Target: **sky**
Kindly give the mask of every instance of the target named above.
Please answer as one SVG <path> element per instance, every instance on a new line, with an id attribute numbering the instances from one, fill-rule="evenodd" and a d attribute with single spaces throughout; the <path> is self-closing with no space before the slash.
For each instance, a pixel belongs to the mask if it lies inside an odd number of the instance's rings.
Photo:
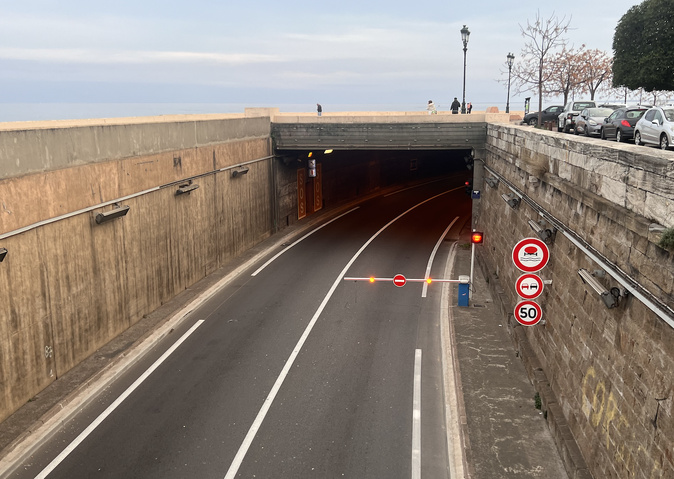
<path id="1" fill-rule="evenodd" d="M 626 0 L 563 3 L 538 1 L 480 0 L 461 2 L 426 0 L 341 0 L 337 2 L 294 0 L 189 0 L 146 0 L 103 2 L 87 0 L 0 0 L 0 104 L 19 103 L 209 103 L 280 107 L 282 112 L 293 106 L 313 111 L 318 101 L 326 112 L 356 106 L 361 110 L 424 109 L 429 98 L 446 110 L 455 96 L 462 100 L 463 52 L 460 31 L 465 24 L 471 32 L 466 57 L 466 100 L 476 105 L 505 107 L 507 92 L 506 54 L 513 52 L 516 63 L 525 42 L 520 29 L 539 14 L 542 19 L 554 16 L 571 20 L 568 42 L 571 46 L 602 49 L 611 55 L 614 29 L 621 16 L 640 1 Z M 523 97 L 530 96 L 537 105 L 536 94 L 511 92 L 511 110 L 523 109 Z"/>

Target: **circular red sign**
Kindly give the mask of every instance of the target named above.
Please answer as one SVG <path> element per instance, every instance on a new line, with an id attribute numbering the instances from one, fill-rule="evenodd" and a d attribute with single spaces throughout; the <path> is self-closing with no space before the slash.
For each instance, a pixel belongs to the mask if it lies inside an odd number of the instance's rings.
<path id="1" fill-rule="evenodd" d="M 532 273 L 540 270 L 545 267 L 549 259 L 549 250 L 546 244 L 538 238 L 525 238 L 517 243 L 513 249 L 512 258 L 514 263 L 517 268 L 526 273 Z"/>
<path id="2" fill-rule="evenodd" d="M 532 326 L 538 323 L 542 318 L 542 310 L 540 306 L 533 301 L 526 300 L 517 304 L 514 311 L 515 319 L 521 324 L 525 326 Z"/>
<path id="3" fill-rule="evenodd" d="M 405 276 L 401 274 L 398 274 L 394 276 L 393 281 L 394 285 L 398 287 L 402 287 L 406 284 L 406 280 Z"/>
<path id="4" fill-rule="evenodd" d="M 525 299 L 533 299 L 541 295 L 544 287 L 544 283 L 539 276 L 532 274 L 524 274 L 519 277 L 516 282 L 516 290 L 519 296 Z"/>

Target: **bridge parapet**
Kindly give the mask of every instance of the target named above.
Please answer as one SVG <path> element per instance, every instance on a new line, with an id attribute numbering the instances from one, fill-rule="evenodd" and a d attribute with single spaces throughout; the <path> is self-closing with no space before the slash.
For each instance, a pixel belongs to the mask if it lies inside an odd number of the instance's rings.
<path id="1" fill-rule="evenodd" d="M 428 115 L 414 114 L 389 114 L 385 115 L 373 114 L 337 114 L 329 116 L 275 115 L 272 121 L 271 132 L 275 148 L 282 150 L 329 148 L 371 150 L 389 150 L 412 149 L 424 150 L 445 149 L 483 149 L 486 139 L 488 122 L 500 121 L 507 122 L 509 115 L 497 114 L 454 115 L 448 114 Z"/>

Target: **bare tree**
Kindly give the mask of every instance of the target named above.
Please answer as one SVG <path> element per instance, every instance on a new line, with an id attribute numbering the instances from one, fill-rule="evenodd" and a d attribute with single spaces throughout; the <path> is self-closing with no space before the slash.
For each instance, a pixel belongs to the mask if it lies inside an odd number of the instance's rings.
<path id="1" fill-rule="evenodd" d="M 545 65 L 544 77 L 548 78 L 543 87 L 543 91 L 549 95 L 562 95 L 566 104 L 570 94 L 581 89 L 586 79 L 583 66 L 578 60 L 583 54 L 584 45 L 582 45 L 580 50 L 568 49 L 564 46 L 562 50 L 552 55 L 550 59 Z"/>
<path id="2" fill-rule="evenodd" d="M 613 59 L 605 52 L 597 48 L 592 50 L 585 50 L 580 52 L 576 60 L 582 69 L 582 74 L 583 91 L 587 91 L 590 95 L 591 100 L 595 100 L 595 95 L 602 85 L 610 88 L 612 80 L 612 67 Z"/>
<path id="3" fill-rule="evenodd" d="M 547 19 L 542 19 L 538 10 L 534 23 L 527 20 L 526 28 L 520 25 L 521 34 L 526 42 L 521 51 L 521 60 L 513 70 L 513 78 L 519 91 L 537 90 L 539 104 L 538 109 L 539 115 L 537 124 L 541 125 L 541 118 L 543 95 L 545 91 L 544 86 L 549 80 L 553 70 L 545 67 L 550 55 L 555 49 L 565 46 L 567 41 L 564 36 L 569 30 L 570 21 L 563 17 L 559 20 L 554 13 Z"/>

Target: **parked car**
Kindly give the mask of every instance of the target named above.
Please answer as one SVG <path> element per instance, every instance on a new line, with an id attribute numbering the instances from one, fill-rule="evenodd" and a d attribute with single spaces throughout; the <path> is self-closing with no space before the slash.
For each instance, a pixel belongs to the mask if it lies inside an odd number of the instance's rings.
<path id="1" fill-rule="evenodd" d="M 599 108 L 611 108 L 612 110 L 616 110 L 627 106 L 626 104 L 608 103 L 603 103 L 598 105 Z"/>
<path id="2" fill-rule="evenodd" d="M 542 116 L 541 120 L 543 123 L 547 121 L 557 121 L 557 118 L 564 108 L 564 105 L 555 105 L 545 108 L 542 112 Z M 527 124 L 531 126 L 536 126 L 538 122 L 538 112 L 533 112 L 525 115 L 522 121 L 523 124 Z"/>
<path id="3" fill-rule="evenodd" d="M 618 142 L 622 142 L 634 139 L 634 128 L 637 122 L 644 114 L 648 109 L 647 107 L 639 106 L 628 107 L 620 108 L 613 112 L 604 122 L 601 126 L 600 135 L 600 139 L 614 139 Z"/>
<path id="4" fill-rule="evenodd" d="M 634 134 L 635 144 L 640 145 L 642 144 L 659 146 L 663 150 L 670 148 L 674 144 L 673 140 L 674 132 L 674 107 L 653 107 L 646 112 L 636 124 Z"/>
<path id="5" fill-rule="evenodd" d="M 558 125 L 558 131 L 563 131 L 566 133 L 572 131 L 575 126 L 575 119 L 581 111 L 587 108 L 595 108 L 597 104 L 593 101 L 572 101 L 567 103 L 562 112 L 558 116 L 557 127 Z"/>
<path id="6" fill-rule="evenodd" d="M 600 131 L 605 119 L 614 112 L 612 108 L 586 108 L 578 115 L 575 122 L 574 131 L 575 134 L 583 134 L 586 136 L 600 136 Z"/>

